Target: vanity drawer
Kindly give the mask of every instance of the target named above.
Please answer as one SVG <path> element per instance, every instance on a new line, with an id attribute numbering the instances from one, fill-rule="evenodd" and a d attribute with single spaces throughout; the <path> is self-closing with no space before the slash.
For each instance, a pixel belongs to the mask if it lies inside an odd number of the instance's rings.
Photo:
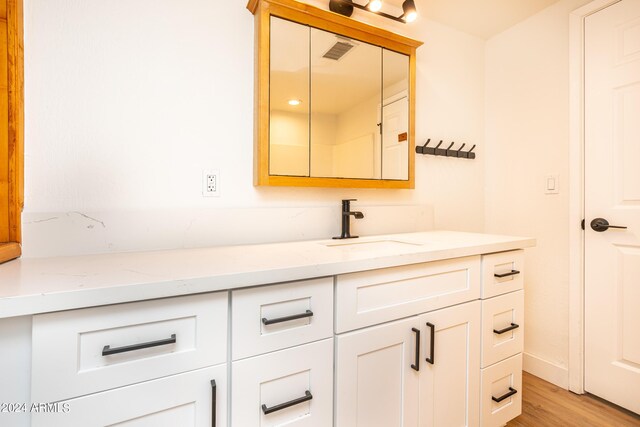
<path id="1" fill-rule="evenodd" d="M 232 418 L 234 426 L 286 426 L 325 427 L 333 424 L 333 338 L 234 362 L 232 366 Z"/>
<path id="2" fill-rule="evenodd" d="M 524 290 L 518 291 L 488 299 L 482 301 L 482 366 L 486 367 L 523 351 L 524 327 Z"/>
<path id="3" fill-rule="evenodd" d="M 341 275 L 337 277 L 336 296 L 336 332 L 340 333 L 421 313 L 480 298 L 480 256 L 471 256 L 462 258 L 381 269 Z"/>
<path id="4" fill-rule="evenodd" d="M 99 307 L 33 316 L 32 343 L 32 401 L 37 402 L 57 401 L 110 389 L 225 362 L 227 350 L 227 324 L 228 302 L 227 292 L 214 293 Z"/>
<path id="5" fill-rule="evenodd" d="M 486 427 L 495 427 L 504 425 L 510 420 L 520 415 L 522 403 L 522 355 L 521 353 L 489 367 L 481 370 L 481 426 Z"/>
<path id="6" fill-rule="evenodd" d="M 236 360 L 331 337 L 333 333 L 333 277 L 318 279 L 232 291 L 232 358 Z"/>
<path id="7" fill-rule="evenodd" d="M 127 427 L 170 426 L 196 427 L 205 426 L 226 426 L 227 400 L 227 363 L 217 366 L 189 372 L 78 398 L 57 403 L 55 411 L 36 412 L 32 414 L 32 427 L 97 427 L 118 425 Z M 214 416 L 213 405 L 215 405 L 215 421 Z"/>
<path id="8" fill-rule="evenodd" d="M 514 251 L 496 253 L 482 256 L 482 298 L 487 298 L 506 293 L 518 290 L 523 289 L 524 261 L 524 250 L 516 250 Z"/>

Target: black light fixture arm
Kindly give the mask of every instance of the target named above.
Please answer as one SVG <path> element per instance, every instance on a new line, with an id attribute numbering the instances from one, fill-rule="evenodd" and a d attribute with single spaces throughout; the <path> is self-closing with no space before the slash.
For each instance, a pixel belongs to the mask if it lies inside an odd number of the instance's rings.
<path id="1" fill-rule="evenodd" d="M 330 10 L 342 14 L 342 15 L 350 17 L 353 11 L 353 8 L 355 8 L 369 12 L 398 22 L 404 23 L 408 22 L 403 18 L 405 18 L 405 14 L 398 16 L 394 16 L 381 11 L 373 11 L 368 8 L 369 2 L 365 5 L 358 4 L 352 0 L 329 0 Z"/>

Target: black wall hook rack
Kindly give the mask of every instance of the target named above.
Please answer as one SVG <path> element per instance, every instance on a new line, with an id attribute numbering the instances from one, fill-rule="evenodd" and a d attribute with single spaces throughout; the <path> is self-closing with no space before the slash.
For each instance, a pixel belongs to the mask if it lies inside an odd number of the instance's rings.
<path id="1" fill-rule="evenodd" d="M 439 147 L 443 144 L 443 140 L 440 140 L 436 147 L 431 147 L 428 146 L 431 140 L 432 139 L 428 139 L 424 145 L 420 146 L 416 146 L 415 151 L 419 154 L 439 156 L 450 157 L 462 158 L 469 159 L 475 159 L 476 155 L 473 151 L 476 147 L 475 143 L 469 151 L 461 151 L 467 145 L 464 143 L 457 149 L 451 149 L 456 142 L 451 142 L 448 148 L 444 149 Z"/>

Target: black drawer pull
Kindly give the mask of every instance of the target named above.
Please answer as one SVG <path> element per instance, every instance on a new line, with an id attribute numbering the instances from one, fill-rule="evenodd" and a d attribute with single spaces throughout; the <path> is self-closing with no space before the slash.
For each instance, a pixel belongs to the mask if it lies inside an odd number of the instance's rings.
<path id="1" fill-rule="evenodd" d="M 215 380 L 211 380 L 212 394 L 212 423 L 212 427 L 216 427 L 216 413 L 217 393 L 217 387 L 216 382 Z"/>
<path id="2" fill-rule="evenodd" d="M 500 402 L 513 395 L 517 393 L 517 390 L 512 388 L 513 387 L 509 387 L 509 389 L 510 391 L 498 398 L 492 396 L 492 400 L 499 403 Z"/>
<path id="3" fill-rule="evenodd" d="M 264 404 L 262 404 L 262 410 L 265 415 L 287 408 L 307 401 L 311 400 L 313 397 L 309 390 L 305 390 L 305 396 L 277 405 L 273 406 L 274 407 L 269 408 Z"/>
<path id="4" fill-rule="evenodd" d="M 137 344 L 114 348 L 112 348 L 108 345 L 104 346 L 102 352 L 102 356 L 104 356 L 121 353 L 127 352 L 164 345 L 173 344 L 177 342 L 176 334 L 172 334 L 170 338 L 144 343 Z"/>
<path id="5" fill-rule="evenodd" d="M 500 274 L 494 274 L 494 277 L 501 278 L 507 277 L 515 275 L 520 274 L 520 271 L 516 270 L 511 270 L 511 272 Z"/>
<path id="6" fill-rule="evenodd" d="M 265 325 L 269 325 L 279 323 L 305 318 L 311 317 L 315 314 L 310 310 L 306 310 L 305 313 L 304 313 L 288 316 L 272 319 L 262 318 L 262 323 Z"/>
<path id="7" fill-rule="evenodd" d="M 430 329 L 430 357 L 425 359 L 427 362 L 433 365 L 435 360 L 434 361 L 435 347 L 435 325 L 431 323 L 427 322 L 426 324 Z"/>
<path id="8" fill-rule="evenodd" d="M 511 326 L 505 328 L 500 330 L 493 329 L 493 332 L 496 334 L 502 334 L 515 329 L 519 328 L 519 325 L 514 323 L 511 323 Z"/>
<path id="9" fill-rule="evenodd" d="M 421 331 L 420 330 L 416 328 L 412 328 L 412 331 L 415 332 L 416 341 L 415 342 L 415 364 L 411 364 L 411 368 L 419 372 L 420 368 L 420 361 L 419 357 L 420 349 L 420 335 Z"/>

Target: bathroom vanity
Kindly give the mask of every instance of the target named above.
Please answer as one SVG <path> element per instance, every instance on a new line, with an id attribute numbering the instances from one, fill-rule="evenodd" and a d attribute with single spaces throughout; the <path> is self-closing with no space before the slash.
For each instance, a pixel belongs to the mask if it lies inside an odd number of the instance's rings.
<path id="1" fill-rule="evenodd" d="M 354 427 L 359 426 L 500 426 L 520 414 L 523 335 L 523 249 L 534 245 L 534 239 L 469 233 L 439 231 L 370 237 L 343 241 L 330 240 L 42 259 L 23 259 L 0 266 L 0 378 L 9 381 L 0 387 L 0 403 L 15 405 L 0 414 L 0 424 L 20 426 L 101 426 L 114 424 L 168 426 L 270 426 L 281 425 Z"/>

